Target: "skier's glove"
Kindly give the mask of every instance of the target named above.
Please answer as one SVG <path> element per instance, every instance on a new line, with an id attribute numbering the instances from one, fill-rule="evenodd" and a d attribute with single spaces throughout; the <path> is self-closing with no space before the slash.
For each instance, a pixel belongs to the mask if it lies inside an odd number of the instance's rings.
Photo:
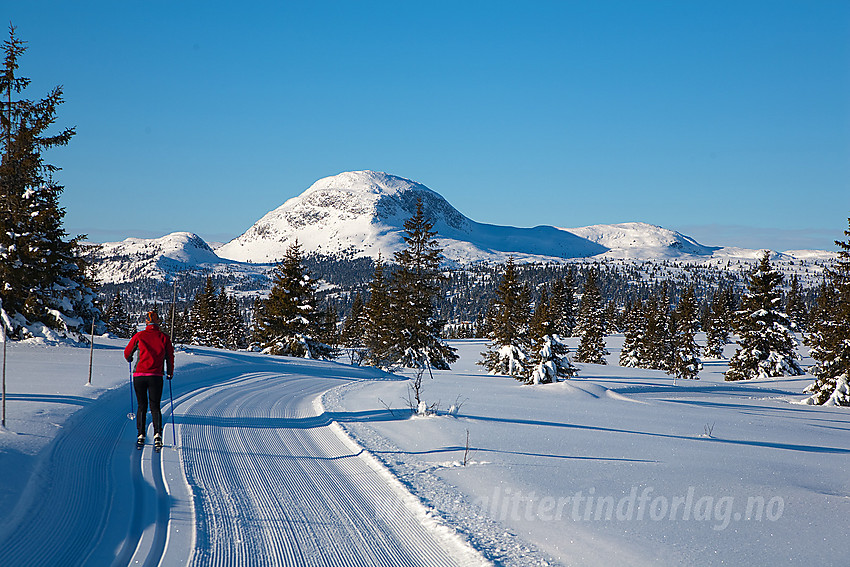
<path id="1" fill-rule="evenodd" d="M 173 375 L 167 375 L 167 379 L 170 380 L 173 378 Z"/>

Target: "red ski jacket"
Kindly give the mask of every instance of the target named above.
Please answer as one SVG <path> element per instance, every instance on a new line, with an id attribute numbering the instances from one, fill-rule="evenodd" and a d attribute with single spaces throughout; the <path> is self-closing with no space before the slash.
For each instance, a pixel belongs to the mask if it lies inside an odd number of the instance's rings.
<path id="1" fill-rule="evenodd" d="M 124 358 L 131 363 L 135 350 L 140 351 L 133 376 L 164 376 L 164 367 L 167 363 L 167 375 L 172 377 L 174 370 L 174 351 L 169 336 L 162 332 L 157 325 L 149 324 L 144 331 L 140 331 L 133 336 L 124 351 Z"/>

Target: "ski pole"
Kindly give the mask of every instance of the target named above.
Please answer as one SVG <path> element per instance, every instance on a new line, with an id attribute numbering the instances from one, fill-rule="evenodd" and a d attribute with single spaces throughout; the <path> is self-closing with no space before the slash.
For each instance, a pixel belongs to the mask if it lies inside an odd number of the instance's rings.
<path id="1" fill-rule="evenodd" d="M 128 419 L 135 420 L 135 414 L 133 406 L 134 404 L 133 381 L 132 370 L 132 360 L 128 363 L 129 365 L 129 375 L 130 397 L 130 411 L 127 415 Z"/>
<path id="2" fill-rule="evenodd" d="M 171 382 L 171 378 L 168 379 L 170 397 L 171 405 L 171 410 L 172 432 L 172 444 L 176 449 L 176 441 L 175 426 L 174 417 L 173 396 L 173 392 Z"/>

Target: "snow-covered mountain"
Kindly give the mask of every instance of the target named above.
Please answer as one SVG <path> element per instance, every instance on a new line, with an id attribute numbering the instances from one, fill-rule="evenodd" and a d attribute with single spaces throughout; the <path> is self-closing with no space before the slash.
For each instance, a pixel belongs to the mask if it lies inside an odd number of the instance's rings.
<path id="1" fill-rule="evenodd" d="M 252 279 L 265 278 L 270 264 L 280 260 L 291 243 L 298 240 L 304 252 L 340 258 L 377 257 L 380 252 L 387 260 L 403 246 L 403 223 L 414 214 L 417 201 L 421 199 L 427 216 L 433 222 L 444 257 L 450 264 L 461 265 L 479 262 L 503 263 L 511 254 L 519 262 L 559 262 L 585 259 L 623 261 L 663 260 L 674 259 L 688 262 L 720 265 L 739 260 L 750 264 L 760 256 L 760 251 L 731 247 L 717 248 L 705 246 L 678 232 L 640 222 L 569 228 L 546 226 L 523 228 L 479 223 L 463 215 L 440 195 L 420 183 L 385 173 L 370 171 L 353 171 L 321 179 L 301 194 L 266 214 L 243 234 L 214 250 L 194 233 L 178 232 L 156 239 L 129 238 L 121 242 L 103 244 L 95 254 L 98 266 L 97 279 L 103 283 L 123 283 L 144 279 L 168 279 L 168 274 L 191 271 L 197 274 L 219 274 Z M 798 251 L 800 257 L 775 253 L 777 259 L 805 259 L 815 262 L 828 261 L 835 254 L 819 251 Z"/>
<path id="2" fill-rule="evenodd" d="M 446 259 L 460 264 L 483 261 L 502 262 L 511 254 L 521 261 L 583 258 L 605 254 L 616 257 L 666 258 L 686 255 L 709 255 L 717 249 L 706 247 L 679 233 L 643 223 L 594 226 L 576 229 L 565 229 L 548 226 L 520 228 L 479 223 L 467 218 L 437 193 L 414 181 L 380 172 L 355 171 L 321 179 L 305 191 L 264 216 L 242 235 L 215 250 L 221 257 L 243 262 L 265 263 L 279 260 L 289 245 L 297 239 L 305 251 L 327 254 L 376 257 L 380 251 L 387 258 L 403 246 L 403 222 L 414 213 L 417 200 L 421 199 L 427 216 L 432 220 Z"/>
<path id="3" fill-rule="evenodd" d="M 195 234 L 187 232 L 177 232 L 155 239 L 128 238 L 120 242 L 102 244 L 95 253 L 96 261 L 96 278 L 101 283 L 113 283 L 117 284 L 133 282 L 142 279 L 165 280 L 168 275 L 187 271 L 212 273 L 217 272 L 226 272 L 230 274 L 245 272 L 247 276 L 262 272 L 260 268 L 223 259 L 217 255 L 203 239 Z"/>

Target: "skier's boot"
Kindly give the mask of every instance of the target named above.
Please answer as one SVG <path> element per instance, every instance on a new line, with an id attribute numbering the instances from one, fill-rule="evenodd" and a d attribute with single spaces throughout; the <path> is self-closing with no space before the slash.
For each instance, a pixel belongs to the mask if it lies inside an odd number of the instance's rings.
<path id="1" fill-rule="evenodd" d="M 143 447 L 145 443 L 145 435 L 143 434 L 139 434 L 137 438 L 137 442 L 136 443 L 137 449 L 141 450 Z"/>
<path id="2" fill-rule="evenodd" d="M 163 447 L 162 435 L 160 433 L 156 433 L 154 437 L 154 447 L 157 452 Z"/>

